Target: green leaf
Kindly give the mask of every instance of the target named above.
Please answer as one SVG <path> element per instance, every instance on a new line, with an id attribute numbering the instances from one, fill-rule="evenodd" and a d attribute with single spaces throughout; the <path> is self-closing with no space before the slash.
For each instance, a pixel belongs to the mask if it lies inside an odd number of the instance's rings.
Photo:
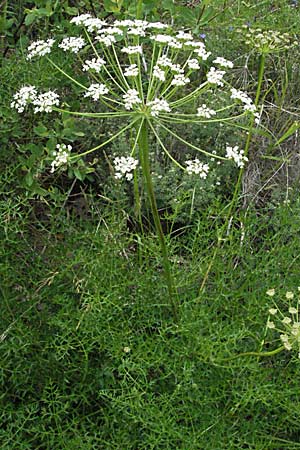
<path id="1" fill-rule="evenodd" d="M 295 121 L 283 135 L 276 141 L 275 146 L 277 146 L 279 145 L 288 138 L 296 132 L 300 127 L 300 122 L 296 121 Z"/>
<path id="2" fill-rule="evenodd" d="M 24 178 L 26 185 L 30 187 L 31 186 L 32 186 L 34 180 L 33 179 L 32 173 L 31 172 L 27 172 L 26 176 Z"/>
<path id="3" fill-rule="evenodd" d="M 34 127 L 34 130 L 35 134 L 36 134 L 41 137 L 45 137 L 49 135 L 49 131 L 48 130 L 43 124 L 39 124 L 38 126 Z"/>

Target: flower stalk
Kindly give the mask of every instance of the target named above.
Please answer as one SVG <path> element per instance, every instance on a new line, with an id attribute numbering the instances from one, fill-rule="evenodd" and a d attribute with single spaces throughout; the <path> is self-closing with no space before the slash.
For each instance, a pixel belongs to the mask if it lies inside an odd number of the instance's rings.
<path id="1" fill-rule="evenodd" d="M 166 242 L 161 223 L 157 206 L 151 174 L 150 166 L 148 133 L 149 127 L 147 119 L 142 119 L 143 121 L 139 138 L 139 143 L 141 164 L 145 183 L 146 190 L 148 195 L 152 215 L 155 227 L 159 240 L 161 249 L 163 264 L 171 307 L 175 321 L 178 317 L 178 312 L 177 295 L 176 290 L 171 272 Z"/>

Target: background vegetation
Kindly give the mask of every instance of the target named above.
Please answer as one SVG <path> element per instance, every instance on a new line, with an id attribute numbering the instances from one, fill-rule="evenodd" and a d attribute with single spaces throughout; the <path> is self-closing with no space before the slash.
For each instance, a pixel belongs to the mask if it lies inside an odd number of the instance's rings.
<path id="1" fill-rule="evenodd" d="M 225 361 L 239 352 L 269 350 L 278 347 L 278 335 L 266 330 L 268 310 L 273 304 L 266 290 L 276 288 L 278 306 L 286 308 L 285 291 L 296 291 L 299 284 L 300 226 L 298 122 L 299 118 L 299 8 L 297 0 L 265 1 L 213 0 L 174 2 L 170 0 L 135 2 L 130 0 L 80 1 L 0 1 L 1 93 L 0 97 L 1 231 L 0 260 L 1 286 L 0 361 L 1 393 L 0 446 L 2 450 L 53 449 L 154 449 L 212 450 L 251 449 L 300 449 L 300 362 L 296 352 L 284 352 L 269 358 L 244 357 Z M 181 179 L 168 166 L 155 168 L 157 178 L 156 191 L 180 299 L 179 321 L 175 324 L 169 313 L 158 245 L 145 209 L 143 213 L 145 228 L 142 236 L 134 217 L 132 194 L 127 186 L 113 180 L 106 160 L 100 154 L 93 173 L 87 173 L 84 166 L 75 173 L 50 174 L 42 162 L 43 149 L 51 140 L 63 137 L 79 148 L 83 139 L 86 148 L 111 131 L 107 122 L 90 124 L 69 120 L 33 122 L 30 115 L 18 115 L 10 109 L 11 96 L 22 85 L 38 78 L 49 87 L 53 81 L 47 64 L 34 65 L 25 60 L 24 51 L 31 40 L 63 33 L 73 15 L 89 10 L 101 17 L 135 17 L 137 9 L 149 20 L 173 21 L 176 26 L 190 28 L 204 38 L 209 51 L 235 61 L 233 77 L 240 88 L 255 96 L 259 58 L 244 42 L 237 30 L 244 26 L 291 33 L 298 45 L 282 53 L 268 55 L 261 96 L 264 106 L 263 124 L 273 135 L 254 135 L 251 142 L 248 165 L 243 174 L 237 200 L 232 207 L 233 188 L 239 176 L 236 169 L 221 174 L 220 183 L 207 186 Z M 196 136 L 199 142 L 217 146 L 221 142 L 237 143 L 242 149 L 245 144 L 245 134 L 217 133 L 208 127 Z M 120 142 L 106 150 L 120 155 L 129 142 Z M 54 81 L 62 86 L 64 81 L 58 78 Z"/>

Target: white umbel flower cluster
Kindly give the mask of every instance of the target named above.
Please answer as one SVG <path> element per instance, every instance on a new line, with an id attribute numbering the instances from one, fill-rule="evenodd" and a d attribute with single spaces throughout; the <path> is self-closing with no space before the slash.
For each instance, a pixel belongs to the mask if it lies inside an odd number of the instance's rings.
<path id="1" fill-rule="evenodd" d="M 232 147 L 227 145 L 226 148 L 226 157 L 229 159 L 233 160 L 239 168 L 243 168 L 248 160 L 248 159 L 244 154 L 244 150 L 239 150 L 239 147 L 237 146 Z"/>
<path id="2" fill-rule="evenodd" d="M 55 158 L 52 162 L 51 164 L 51 168 L 50 172 L 53 173 L 57 168 L 66 164 L 67 164 L 72 149 L 72 145 L 58 144 L 56 146 L 57 150 L 53 152 L 53 156 L 55 156 Z"/>
<path id="3" fill-rule="evenodd" d="M 65 51 L 69 51 L 74 53 L 78 53 L 80 49 L 84 47 L 85 46 L 85 42 L 83 38 L 79 37 L 66 37 L 68 38 L 64 38 L 60 44 L 57 46 Z"/>
<path id="4" fill-rule="evenodd" d="M 123 95 L 123 96 L 125 107 L 127 110 L 133 109 L 133 105 L 139 104 L 143 102 L 141 100 L 137 91 L 138 90 L 133 89 L 129 89 L 126 94 Z"/>
<path id="5" fill-rule="evenodd" d="M 139 70 L 136 64 L 131 64 L 130 66 L 126 67 L 124 72 L 124 76 L 129 77 L 134 77 L 138 76 L 139 72 Z"/>
<path id="6" fill-rule="evenodd" d="M 166 80 L 165 70 L 162 69 L 158 66 L 160 65 L 155 65 L 153 69 L 153 77 L 158 79 L 163 82 L 164 81 Z"/>
<path id="7" fill-rule="evenodd" d="M 18 113 L 22 113 L 25 109 L 27 105 L 33 101 L 36 98 L 37 94 L 37 90 L 35 86 L 34 86 L 28 85 L 30 86 L 25 86 L 20 89 L 19 91 L 14 94 L 13 98 L 14 100 L 10 103 L 11 108 L 17 109 Z"/>
<path id="8" fill-rule="evenodd" d="M 186 161 L 187 168 L 186 169 L 189 175 L 195 174 L 200 176 L 200 178 L 205 179 L 206 179 L 209 171 L 209 165 L 201 162 L 197 157 L 196 159 L 192 160 Z"/>
<path id="9" fill-rule="evenodd" d="M 212 84 L 215 84 L 219 86 L 223 86 L 224 84 L 222 80 L 223 76 L 225 75 L 225 71 L 219 70 L 212 66 L 207 74 L 207 81 Z"/>
<path id="10" fill-rule="evenodd" d="M 140 45 L 136 45 L 138 46 L 133 46 L 123 47 L 121 50 L 121 52 L 131 55 L 136 54 L 142 54 L 142 46 Z"/>
<path id="11" fill-rule="evenodd" d="M 138 160 L 137 160 L 132 157 L 127 157 L 121 156 L 123 157 L 117 157 L 114 159 L 115 173 L 115 177 L 116 179 L 120 179 L 123 177 L 125 177 L 127 181 L 128 181 L 132 180 L 133 176 L 132 172 L 135 170 L 138 164 Z"/>
<path id="12" fill-rule="evenodd" d="M 187 67 L 188 65 L 189 69 L 191 69 L 195 70 L 200 69 L 200 67 L 199 63 L 197 59 L 193 58 L 194 59 L 189 59 L 187 62 Z"/>
<path id="13" fill-rule="evenodd" d="M 149 105 L 151 113 L 150 111 L 151 116 L 156 117 L 158 116 L 160 112 L 169 112 L 172 110 L 171 109 L 167 101 L 165 100 L 156 98 L 152 101 L 148 102 L 147 105 L 148 107 Z"/>
<path id="14" fill-rule="evenodd" d="M 85 71 L 93 70 L 98 73 L 100 72 L 102 68 L 106 63 L 106 62 L 104 59 L 100 58 L 93 58 L 90 60 L 85 60 L 84 64 L 83 65 L 82 70 Z"/>
<path id="15" fill-rule="evenodd" d="M 109 91 L 105 84 L 92 84 L 87 90 L 84 95 L 84 97 L 91 97 L 94 101 L 98 101 L 100 98 L 102 96 L 108 93 Z"/>
<path id="16" fill-rule="evenodd" d="M 255 123 L 259 124 L 260 120 L 260 114 L 257 110 L 257 109 L 252 100 L 245 92 L 232 88 L 231 91 L 231 97 L 232 99 L 236 99 L 240 101 L 244 104 L 244 111 L 248 111 L 254 115 L 255 119 Z"/>
<path id="17" fill-rule="evenodd" d="M 54 92 L 50 90 L 44 93 L 42 93 L 38 95 L 32 100 L 32 104 L 35 106 L 34 111 L 34 113 L 42 112 L 46 112 L 48 113 L 52 111 L 53 110 L 53 106 L 58 106 L 59 104 L 59 95 Z"/>
<path id="18" fill-rule="evenodd" d="M 175 74 L 175 75 L 172 81 L 171 80 L 171 85 L 178 86 L 183 86 L 189 83 L 190 81 L 190 79 L 189 78 L 184 76 L 185 75 L 178 73 L 180 74 Z"/>
<path id="19" fill-rule="evenodd" d="M 197 116 L 206 118 L 208 119 L 215 115 L 216 115 L 216 111 L 212 109 L 208 108 L 206 104 L 202 104 L 197 110 Z"/>
<path id="20" fill-rule="evenodd" d="M 213 59 L 213 63 L 225 68 L 233 68 L 233 62 L 226 59 L 222 57 L 217 57 L 214 61 Z"/>
<path id="21" fill-rule="evenodd" d="M 46 40 L 39 40 L 35 42 L 32 43 L 28 48 L 27 60 L 29 60 L 36 56 L 43 56 L 50 53 L 53 45 L 54 45 L 55 41 L 54 39 L 50 39 Z"/>

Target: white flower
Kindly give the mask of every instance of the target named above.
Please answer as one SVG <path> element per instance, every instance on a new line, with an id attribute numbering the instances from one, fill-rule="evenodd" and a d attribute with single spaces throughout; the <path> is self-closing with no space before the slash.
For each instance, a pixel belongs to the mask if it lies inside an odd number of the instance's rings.
<path id="1" fill-rule="evenodd" d="M 194 50 L 194 54 L 195 52 L 197 56 L 203 60 L 206 61 L 211 54 L 211 52 L 207 52 L 203 43 L 200 42 L 199 45 L 194 46 L 192 47 L 197 47 Z M 189 45 L 191 45 L 190 43 Z M 200 45 L 201 44 L 203 45 Z"/>
<path id="2" fill-rule="evenodd" d="M 208 73 L 207 74 L 207 81 L 212 84 L 216 84 L 220 86 L 223 86 L 224 84 L 222 80 L 223 77 L 226 71 L 218 70 L 214 67 L 211 67 Z"/>
<path id="3" fill-rule="evenodd" d="M 123 95 L 123 96 L 125 107 L 128 110 L 132 109 L 132 108 L 134 104 L 138 104 L 142 102 L 136 89 L 129 89 L 126 94 Z"/>
<path id="4" fill-rule="evenodd" d="M 297 314 L 298 312 L 298 310 L 296 308 L 292 307 L 290 307 L 288 311 L 289 311 L 290 314 Z"/>
<path id="5" fill-rule="evenodd" d="M 187 62 L 188 67 L 191 69 L 200 69 L 200 67 L 199 63 L 197 59 L 189 59 Z"/>
<path id="6" fill-rule="evenodd" d="M 189 83 L 190 81 L 190 79 L 182 74 L 176 74 L 173 79 L 171 83 L 171 85 L 178 86 L 183 86 Z"/>
<path id="7" fill-rule="evenodd" d="M 151 22 L 153 23 L 148 23 L 147 28 L 162 29 L 170 28 L 169 27 L 169 25 L 161 23 L 162 22 Z"/>
<path id="8" fill-rule="evenodd" d="M 206 104 L 202 104 L 197 110 L 197 116 L 206 118 L 210 118 L 215 115 L 216 115 L 216 111 L 207 107 Z"/>
<path id="9" fill-rule="evenodd" d="M 274 322 L 270 321 L 268 321 L 266 326 L 268 327 L 266 328 L 273 329 L 275 328 L 275 326 Z"/>
<path id="10" fill-rule="evenodd" d="M 116 179 L 120 179 L 124 176 L 129 181 L 133 178 L 132 171 L 135 170 L 138 164 L 138 160 L 137 160 L 132 157 L 127 157 L 121 156 L 123 157 L 117 157 L 114 159 L 115 173 L 115 177 Z"/>
<path id="11" fill-rule="evenodd" d="M 87 90 L 84 95 L 84 97 L 92 97 L 94 101 L 100 100 L 99 99 L 100 97 L 108 93 L 109 91 L 105 84 L 92 84 Z"/>
<path id="12" fill-rule="evenodd" d="M 128 77 L 133 76 L 133 77 L 138 76 L 139 70 L 136 64 L 132 64 L 126 68 L 124 72 L 124 76 Z"/>
<path id="13" fill-rule="evenodd" d="M 292 320 L 290 320 L 292 319 L 288 317 L 284 317 L 284 319 L 282 321 L 283 324 L 290 324 Z"/>
<path id="14" fill-rule="evenodd" d="M 88 13 L 86 14 L 82 14 L 72 18 L 70 21 L 70 23 L 75 23 L 77 25 L 83 25 L 87 19 L 90 19 L 92 17 L 90 13 L 89 15 Z"/>
<path id="15" fill-rule="evenodd" d="M 79 37 L 66 37 L 68 38 L 64 38 L 60 44 L 57 46 L 63 49 L 64 51 L 68 51 L 68 50 L 74 53 L 78 53 L 81 48 L 85 46 L 85 42 L 83 38 Z"/>
<path id="16" fill-rule="evenodd" d="M 28 47 L 28 51 L 27 58 L 29 60 L 34 57 L 37 56 L 43 56 L 50 53 L 53 45 L 56 41 L 53 39 L 48 39 L 47 41 L 41 40 L 34 42 Z"/>
<path id="17" fill-rule="evenodd" d="M 219 65 L 222 67 L 234 68 L 233 67 L 233 62 L 225 59 L 226 58 L 220 57 L 218 57 L 212 62 Z"/>
<path id="18" fill-rule="evenodd" d="M 52 173 L 56 170 L 55 169 L 63 165 L 67 164 L 72 148 L 71 144 L 67 146 L 64 144 L 58 144 L 56 145 L 57 151 L 52 152 L 55 157 L 51 164 L 51 168 L 50 172 Z"/>
<path id="19" fill-rule="evenodd" d="M 160 112 L 169 112 L 172 110 L 171 109 L 167 101 L 162 99 L 155 98 L 154 100 L 147 103 L 147 106 L 150 106 L 150 110 L 151 110 L 150 114 L 154 117 L 156 117 L 158 116 Z"/>
<path id="20" fill-rule="evenodd" d="M 165 71 L 161 69 L 158 65 L 155 65 L 153 69 L 153 77 L 157 78 L 161 81 L 165 81 L 166 77 L 165 76 Z"/>
<path id="21" fill-rule="evenodd" d="M 35 99 L 37 95 L 37 90 L 35 86 L 29 85 L 30 86 L 25 86 L 20 89 L 19 91 L 14 94 L 13 99 L 14 99 L 11 103 L 11 108 L 15 108 L 20 113 L 24 112 L 25 107 Z"/>
<path id="22" fill-rule="evenodd" d="M 173 64 L 170 58 L 169 58 L 165 55 L 162 56 L 157 59 L 157 65 L 164 67 L 171 67 Z"/>
<path id="23" fill-rule="evenodd" d="M 280 337 L 281 340 L 285 348 L 289 351 L 292 349 L 292 346 L 290 342 L 289 341 L 289 336 L 285 334 L 281 334 Z"/>
<path id="24" fill-rule="evenodd" d="M 151 40 L 153 40 L 158 43 L 168 44 L 172 41 L 174 41 L 174 38 L 172 36 L 163 34 L 158 34 L 150 37 Z"/>
<path id="25" fill-rule="evenodd" d="M 95 18 L 91 17 L 89 18 L 88 18 L 83 21 L 83 25 L 86 26 L 87 30 L 87 31 L 91 33 L 95 31 L 99 32 L 102 31 L 104 25 L 105 27 L 106 23 L 106 22 L 98 18 Z"/>
<path id="26" fill-rule="evenodd" d="M 294 298 L 294 293 L 290 291 L 286 292 L 286 299 L 290 299 L 289 300 Z"/>
<path id="27" fill-rule="evenodd" d="M 32 101 L 33 105 L 35 106 L 34 111 L 34 113 L 41 112 L 51 112 L 53 108 L 53 106 L 58 106 L 59 104 L 59 95 L 52 91 L 47 91 L 47 92 L 37 95 Z"/>
<path id="28" fill-rule="evenodd" d="M 177 39 L 181 39 L 187 41 L 192 40 L 193 38 L 192 34 L 188 32 L 188 33 L 185 32 L 181 30 L 177 33 L 176 37 Z"/>
<path id="29" fill-rule="evenodd" d="M 268 296 L 273 297 L 275 294 L 275 289 L 271 288 L 273 289 L 269 289 L 266 293 Z"/>
<path id="30" fill-rule="evenodd" d="M 128 28 L 127 34 L 130 35 L 134 35 L 138 36 L 143 37 L 146 35 L 145 30 L 143 27 L 133 27 L 129 29 Z"/>
<path id="31" fill-rule="evenodd" d="M 96 40 L 103 44 L 107 47 L 109 47 L 114 43 L 116 42 L 116 38 L 111 34 L 107 35 L 99 35 L 95 37 Z"/>
<path id="32" fill-rule="evenodd" d="M 85 62 L 82 69 L 84 70 L 82 71 L 94 70 L 98 73 L 100 72 L 102 67 L 106 64 L 105 60 L 101 58 L 94 58 L 91 60 L 85 60 Z"/>
<path id="33" fill-rule="evenodd" d="M 189 175 L 194 174 L 196 174 L 200 176 L 200 178 L 205 179 L 206 179 L 208 174 L 209 168 L 208 164 L 201 163 L 200 160 L 197 158 L 193 160 L 186 161 L 187 167 L 186 169 Z"/>
<path id="34" fill-rule="evenodd" d="M 126 53 L 131 55 L 132 54 L 142 54 L 142 46 L 140 45 L 136 45 L 138 46 L 133 46 L 123 47 L 121 50 L 121 52 Z"/>
<path id="35" fill-rule="evenodd" d="M 269 312 L 271 315 L 276 315 L 278 311 L 276 308 L 271 308 L 270 307 Z"/>
<path id="36" fill-rule="evenodd" d="M 244 151 L 242 150 L 239 151 L 239 147 L 238 146 L 230 147 L 232 146 L 227 146 L 226 149 L 226 156 L 228 159 L 232 159 L 237 165 L 240 168 L 244 167 L 246 161 L 247 163 L 248 159 L 245 155 L 244 157 Z"/>

